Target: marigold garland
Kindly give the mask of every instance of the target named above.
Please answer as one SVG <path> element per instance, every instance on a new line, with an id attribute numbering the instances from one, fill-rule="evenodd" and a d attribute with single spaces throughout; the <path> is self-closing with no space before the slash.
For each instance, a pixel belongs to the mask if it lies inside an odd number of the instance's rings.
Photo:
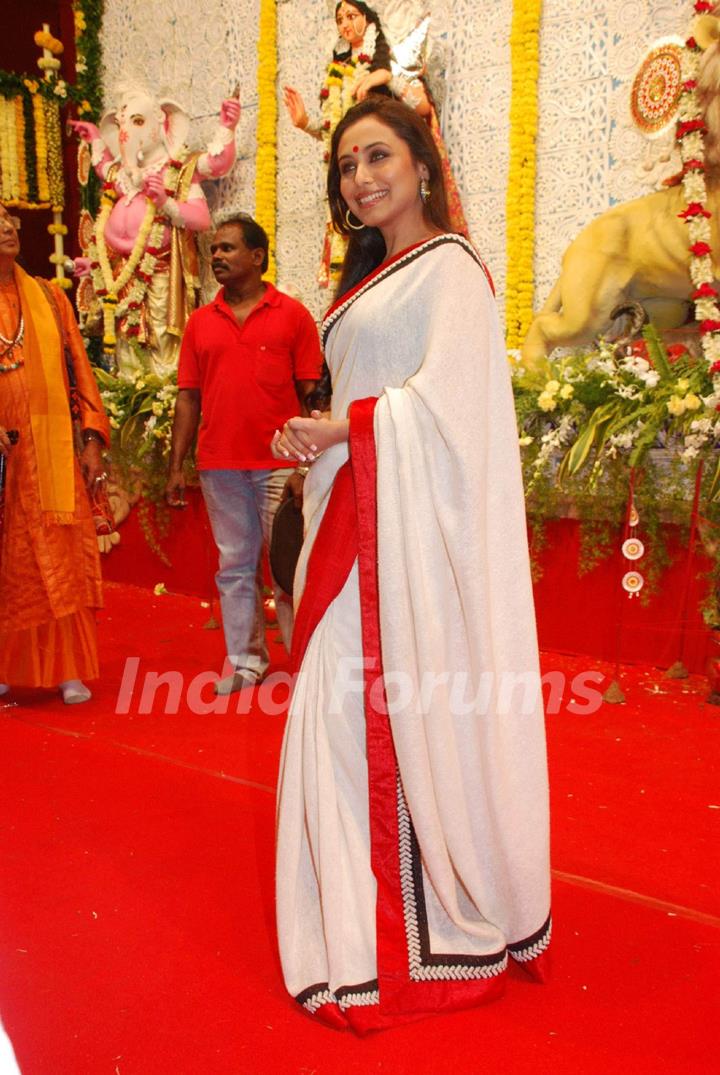
<path id="1" fill-rule="evenodd" d="M 514 0 L 510 39 L 512 75 L 512 90 L 510 112 L 510 161 L 506 204 L 507 220 L 506 227 L 507 241 L 506 332 L 508 349 L 518 349 L 529 329 L 533 317 L 535 221 L 536 140 L 538 123 L 539 42 L 542 0 Z"/>
<path id="2" fill-rule="evenodd" d="M 34 35 L 34 42 L 38 47 L 50 51 L 55 56 L 61 55 L 64 51 L 64 47 L 61 41 L 45 30 L 39 30 Z"/>
<path id="3" fill-rule="evenodd" d="M 42 97 L 45 117 L 45 125 L 48 149 L 47 165 L 48 171 L 48 181 L 52 211 L 62 212 L 64 205 L 64 181 L 59 106 L 57 102 Z"/>
<path id="4" fill-rule="evenodd" d="M 28 202 L 28 172 L 25 153 L 25 118 L 22 97 L 16 96 L 13 100 L 15 115 L 16 149 L 18 164 L 18 194 L 21 202 Z"/>
<path id="5" fill-rule="evenodd" d="M 8 101 L 4 98 L 0 98 L 0 158 L 3 164 L 0 174 L 0 196 L 5 203 L 12 202 L 13 198 L 12 173 L 12 157 L 14 149 L 11 143 L 11 134 L 8 110 Z"/>
<path id="6" fill-rule="evenodd" d="M 131 253 L 117 277 L 114 276 L 105 240 L 105 229 L 117 197 L 109 184 L 103 191 L 100 214 L 97 219 L 95 233 L 90 248 L 92 278 L 96 294 L 101 298 L 103 310 L 103 349 L 108 356 L 114 352 L 116 341 L 116 320 L 126 315 L 134 321 L 130 331 L 139 320 L 139 310 L 155 266 L 157 251 L 161 242 L 164 225 L 164 218 L 156 219 L 155 204 L 147 198 L 146 210 Z M 118 296 L 127 286 L 133 277 L 135 282 L 121 303 Z M 151 250 L 152 265 L 143 265 L 149 246 Z"/>
<path id="7" fill-rule="evenodd" d="M 50 192 L 48 172 L 48 149 L 45 125 L 45 113 L 43 105 L 43 97 L 39 94 L 32 94 L 32 101 L 35 132 L 35 153 L 39 202 L 47 205 L 50 201 Z"/>
<path id="8" fill-rule="evenodd" d="M 269 266 L 266 277 L 274 282 L 276 275 L 275 249 L 276 233 L 276 222 L 277 116 L 277 16 L 275 0 L 260 0 L 258 51 L 258 102 L 256 173 L 255 188 L 255 217 L 267 233 L 269 241 Z"/>
<path id="9" fill-rule="evenodd" d="M 19 178 L 20 172 L 17 145 L 16 115 L 13 100 L 3 99 L 0 114 L 0 123 L 2 130 L 2 154 L 4 166 L 2 172 L 2 194 L 4 199 L 12 204 L 17 204 L 20 197 L 20 185 Z"/>
<path id="10" fill-rule="evenodd" d="M 0 170 L 0 193 L 8 206 L 26 209 L 62 209 L 64 201 L 64 184 L 59 101 L 48 96 L 47 85 L 17 78 L 13 80 L 3 78 L 0 87 L 0 140 L 2 163 Z M 13 92 L 18 87 L 22 92 Z"/>
<path id="11" fill-rule="evenodd" d="M 31 96 L 27 93 L 22 96 L 24 123 L 24 157 L 27 174 L 27 184 L 28 188 L 27 199 L 29 204 L 37 204 L 39 197 L 37 179 L 37 167 L 34 148 L 34 127 L 33 108 Z"/>

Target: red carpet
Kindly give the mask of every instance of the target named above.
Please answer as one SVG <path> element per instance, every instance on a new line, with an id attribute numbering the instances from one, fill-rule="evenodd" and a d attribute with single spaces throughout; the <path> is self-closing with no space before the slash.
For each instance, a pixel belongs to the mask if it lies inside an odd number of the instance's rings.
<path id="1" fill-rule="evenodd" d="M 627 671 L 622 681 L 629 703 L 574 717 L 565 706 L 548 720 L 553 803 L 556 931 L 553 980 L 541 987 L 513 974 L 502 1000 L 484 1009 L 433 1019 L 360 1041 L 312 1024 L 284 995 L 273 937 L 273 790 L 284 717 L 254 713 L 194 715 L 184 703 L 176 715 L 140 714 L 137 691 L 127 715 L 114 712 L 126 655 L 141 656 L 140 671 L 182 671 L 187 679 L 220 663 L 221 632 L 200 629 L 209 614 L 196 599 L 154 596 L 129 587 L 109 587 L 101 627 L 104 680 L 87 706 L 64 707 L 48 692 L 21 692 L 16 706 L 0 708 L 0 747 L 3 805 L 0 838 L 0 1007 L 25 1075 L 314 1075 L 512 1072 L 708 1073 L 717 1071 L 717 989 L 720 916 L 717 893 L 720 804 L 718 769 L 720 710 L 704 705 L 704 680 L 669 681 L 651 669 Z M 563 670 L 570 679 L 591 662 L 545 654 L 545 670 Z"/>

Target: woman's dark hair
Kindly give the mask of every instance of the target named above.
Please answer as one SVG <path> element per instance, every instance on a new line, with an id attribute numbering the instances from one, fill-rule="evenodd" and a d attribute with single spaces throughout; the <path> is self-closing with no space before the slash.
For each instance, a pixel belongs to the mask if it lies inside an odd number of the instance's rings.
<path id="1" fill-rule="evenodd" d="M 372 116 L 390 128 L 408 147 L 414 162 L 424 164 L 428 171 L 429 198 L 422 208 L 427 222 L 445 233 L 451 230 L 441 159 L 427 123 L 404 103 L 371 95 L 348 111 L 333 133 L 327 179 L 327 190 L 333 225 L 337 232 L 347 237 L 349 241 L 336 297 L 340 297 L 380 264 L 386 256 L 385 242 L 378 228 L 367 227 L 359 231 L 349 227 L 346 220 L 347 206 L 340 192 L 341 176 L 337 158 L 339 143 L 344 133 L 362 118 Z"/>
<path id="2" fill-rule="evenodd" d="M 343 2 L 359 11 L 366 18 L 367 22 L 376 25 L 376 40 L 374 54 L 369 68 L 371 72 L 382 69 L 391 70 L 390 49 L 382 29 L 379 18 L 376 12 L 361 0 L 339 0 L 335 8 L 335 19 Z M 333 59 L 339 61 L 346 60 L 351 49 L 349 44 L 344 41 L 333 50 Z M 387 87 L 378 87 L 373 92 L 389 94 Z"/>

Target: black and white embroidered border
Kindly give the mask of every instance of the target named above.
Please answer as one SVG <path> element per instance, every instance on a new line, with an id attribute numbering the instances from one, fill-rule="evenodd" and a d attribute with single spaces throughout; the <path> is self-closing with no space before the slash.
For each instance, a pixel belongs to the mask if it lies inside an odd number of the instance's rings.
<path id="1" fill-rule="evenodd" d="M 328 983 L 322 983 L 308 988 L 296 996 L 295 1000 L 311 1014 L 315 1014 L 317 1010 L 325 1004 L 335 1002 L 335 997 L 328 987 Z"/>
<path id="2" fill-rule="evenodd" d="M 433 954 L 430 949 L 429 929 L 425 899 L 421 855 L 398 773 L 397 780 L 397 801 L 398 811 L 400 872 L 410 976 L 414 980 L 465 980 L 495 977 L 504 972 L 508 963 L 508 956 L 519 962 L 528 962 L 541 954 L 550 944 L 552 922 L 550 916 L 538 932 L 521 941 L 511 944 L 501 951 L 484 956 L 462 955 L 451 953 Z"/>
<path id="3" fill-rule="evenodd" d="M 550 915 L 543 926 L 534 934 L 522 941 L 508 945 L 508 952 L 514 960 L 521 963 L 530 961 L 536 958 L 549 947 L 552 934 L 552 919 Z"/>
<path id="4" fill-rule="evenodd" d="M 417 841 L 398 773 L 397 792 L 399 835 L 400 877 L 403 900 L 410 977 L 414 980 L 469 980 L 493 978 L 504 972 L 508 961 L 507 949 L 486 956 L 462 955 L 451 953 L 433 954 L 430 949 L 429 930 L 423 884 L 421 858 Z"/>
<path id="5" fill-rule="evenodd" d="M 379 1004 L 379 992 L 377 980 L 359 986 L 351 987 L 346 987 L 336 990 L 337 1001 L 340 1008 L 344 1010 L 350 1007 L 365 1007 Z"/>
<path id="6" fill-rule="evenodd" d="M 361 284 L 327 314 L 322 325 L 322 342 L 325 347 L 329 333 L 338 320 L 356 300 L 373 287 L 430 250 L 449 243 L 461 246 L 482 269 L 492 289 L 492 285 L 487 268 L 471 243 L 462 236 L 454 233 L 446 233 L 430 239 L 426 242 L 408 251 L 405 255 L 390 263 L 387 267 L 376 272 L 365 284 Z"/>
<path id="7" fill-rule="evenodd" d="M 364 983 L 340 988 L 335 991 L 330 990 L 328 983 L 320 983 L 313 985 L 296 996 L 295 1000 L 311 1014 L 315 1014 L 319 1008 L 326 1004 L 336 1004 L 342 1011 L 352 1007 L 363 1007 L 379 1004 L 379 996 L 378 983 L 376 979 Z"/>

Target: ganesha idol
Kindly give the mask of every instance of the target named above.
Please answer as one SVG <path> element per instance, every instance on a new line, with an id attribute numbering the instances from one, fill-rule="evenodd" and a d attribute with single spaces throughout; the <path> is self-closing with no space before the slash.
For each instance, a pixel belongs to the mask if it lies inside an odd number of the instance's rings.
<path id="1" fill-rule="evenodd" d="M 240 115 L 240 102 L 234 98 L 222 101 L 218 129 L 204 152 L 190 152 L 185 145 L 191 118 L 175 101 L 157 98 L 137 87 L 126 89 L 115 108 L 103 115 L 99 127 L 83 121 L 72 122 L 76 133 L 91 147 L 92 163 L 103 184 L 100 209 L 88 248 L 89 257 L 75 259 L 76 274 L 91 277 L 95 303 L 86 300 L 87 284 L 82 289 L 85 307 L 102 304 L 104 351 L 115 356 L 118 373 L 125 378 L 144 371 L 166 378 L 176 369 L 182 331 L 195 305 L 199 286 L 196 234 L 210 227 L 211 219 L 200 181 L 226 176 L 236 159 L 235 131 Z"/>

